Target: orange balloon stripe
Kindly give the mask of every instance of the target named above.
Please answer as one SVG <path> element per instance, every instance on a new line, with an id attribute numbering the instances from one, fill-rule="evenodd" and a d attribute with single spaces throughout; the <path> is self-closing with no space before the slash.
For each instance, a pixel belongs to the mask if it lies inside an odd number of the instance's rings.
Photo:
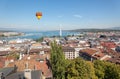
<path id="1" fill-rule="evenodd" d="M 37 16 L 42 16 L 42 13 L 41 12 L 37 12 L 36 15 Z"/>

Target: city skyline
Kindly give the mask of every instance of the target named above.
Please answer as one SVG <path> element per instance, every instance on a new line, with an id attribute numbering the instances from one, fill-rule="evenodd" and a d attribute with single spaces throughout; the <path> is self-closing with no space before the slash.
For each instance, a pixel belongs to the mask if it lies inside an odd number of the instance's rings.
<path id="1" fill-rule="evenodd" d="M 118 0 L 50 0 L 52 1 L 48 0 L 1 0 L 0 3 L 0 28 L 5 28 L 21 30 L 31 30 L 38 31 L 55 30 L 59 30 L 59 29 L 61 25 L 61 29 L 66 30 L 76 29 L 89 28 L 104 28 L 119 27 L 120 25 L 119 20 L 120 22 L 120 1 Z M 38 20 L 35 15 L 38 11 L 42 12 L 43 16 L 41 19 L 42 20 Z"/>

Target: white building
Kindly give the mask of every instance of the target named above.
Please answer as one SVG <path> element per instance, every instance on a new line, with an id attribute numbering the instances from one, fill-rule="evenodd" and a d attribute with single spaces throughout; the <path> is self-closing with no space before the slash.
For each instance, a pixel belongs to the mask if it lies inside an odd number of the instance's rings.
<path id="1" fill-rule="evenodd" d="M 73 59 L 77 57 L 78 57 L 77 53 L 74 48 L 70 47 L 64 47 L 62 48 L 65 56 L 65 59 Z"/>

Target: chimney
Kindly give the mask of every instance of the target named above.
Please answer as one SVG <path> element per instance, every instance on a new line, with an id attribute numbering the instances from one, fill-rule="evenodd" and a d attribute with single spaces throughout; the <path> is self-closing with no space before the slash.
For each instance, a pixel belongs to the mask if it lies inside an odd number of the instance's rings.
<path id="1" fill-rule="evenodd" d="M 28 62 L 26 62 L 25 65 L 25 69 L 28 69 Z"/>
<path id="2" fill-rule="evenodd" d="M 37 68 L 35 64 L 34 66 L 34 70 L 37 70 Z"/>

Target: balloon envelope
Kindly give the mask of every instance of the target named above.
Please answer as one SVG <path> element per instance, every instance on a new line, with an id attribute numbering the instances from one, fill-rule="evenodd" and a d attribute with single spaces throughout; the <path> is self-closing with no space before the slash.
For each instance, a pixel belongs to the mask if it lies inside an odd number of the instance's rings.
<path id="1" fill-rule="evenodd" d="M 42 13 L 40 12 L 36 12 L 36 16 L 39 20 L 42 16 Z"/>

